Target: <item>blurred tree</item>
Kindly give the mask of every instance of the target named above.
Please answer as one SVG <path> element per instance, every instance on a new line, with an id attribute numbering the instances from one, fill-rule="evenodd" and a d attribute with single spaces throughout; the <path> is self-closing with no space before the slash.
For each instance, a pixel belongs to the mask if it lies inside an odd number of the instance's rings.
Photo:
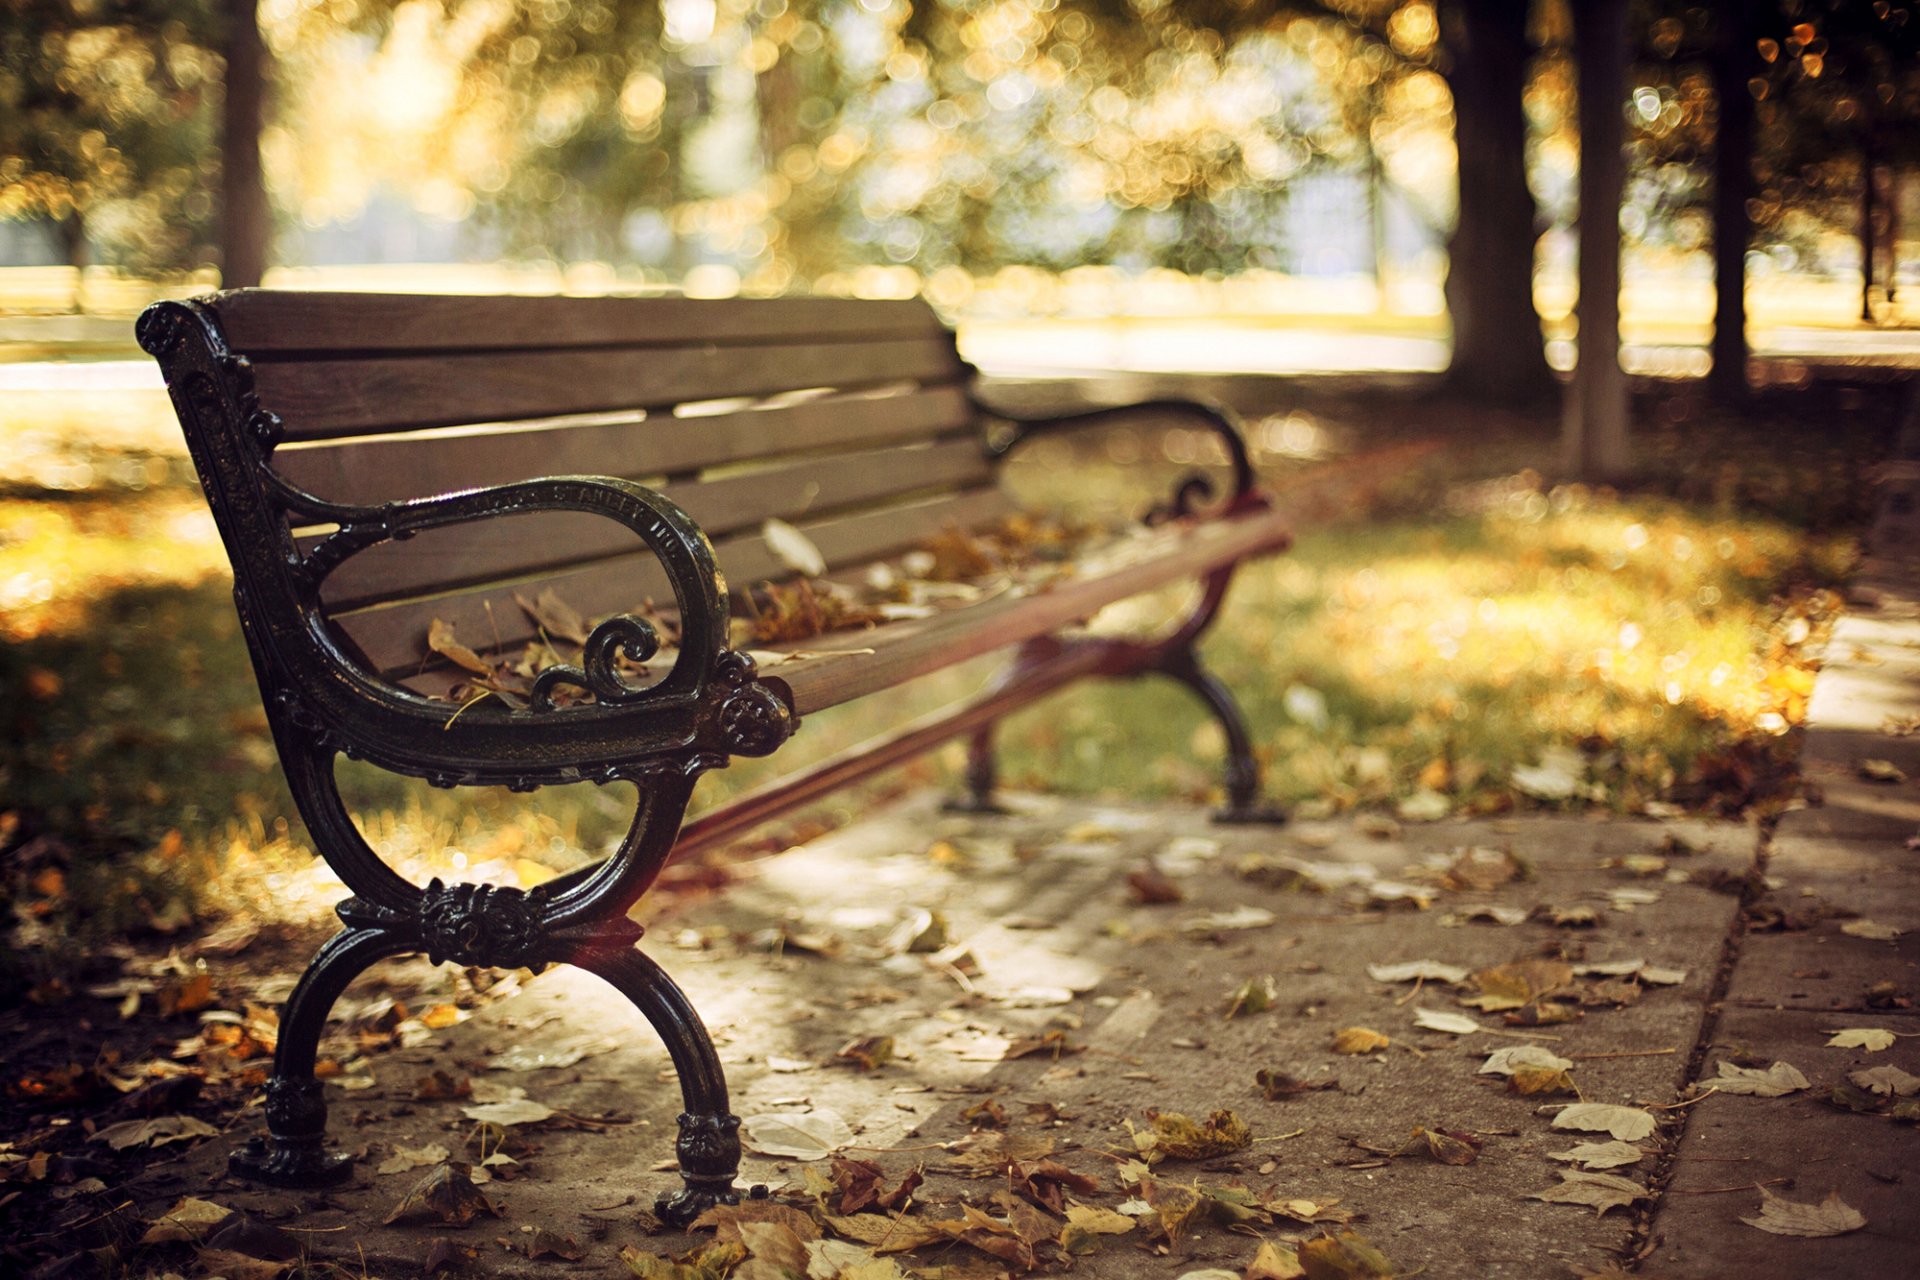
<path id="1" fill-rule="evenodd" d="M 55 226 L 68 263 L 82 267 L 95 260 L 147 271 L 187 268 L 208 261 L 214 209 L 208 195 L 217 167 L 212 108 L 219 96 L 219 20 L 209 0 L 0 0 L 0 217 L 47 220 Z"/>
<path id="2" fill-rule="evenodd" d="M 1677 175 L 1712 170 L 1711 206 L 1716 288 L 1713 384 L 1724 395 L 1745 394 L 1747 357 L 1745 289 L 1749 254 L 1766 245 L 1786 264 L 1819 260 L 1826 235 L 1845 228 L 1860 239 L 1863 265 L 1870 261 L 1870 243 L 1892 238 L 1891 211 L 1876 202 L 1870 176 L 1882 164 L 1896 172 L 1920 160 L 1920 15 L 1910 0 L 1748 0 L 1703 4 L 1693 0 L 1662 0 L 1648 25 L 1634 116 L 1642 173 L 1674 172 L 1650 212 L 1669 227 L 1705 204 L 1704 184 Z M 1870 315 L 1875 283 L 1872 269 L 1863 274 L 1862 312 Z"/>
<path id="3" fill-rule="evenodd" d="M 1450 245 L 1446 295 L 1455 333 L 1449 383 L 1468 395 L 1510 401 L 1542 397 L 1553 389 L 1532 292 L 1537 228 L 1535 203 L 1526 177 L 1527 124 L 1523 105 L 1531 48 L 1528 38 L 1529 0 L 1439 0 L 1440 34 L 1453 101 L 1458 168 L 1459 212 Z"/>
<path id="4" fill-rule="evenodd" d="M 266 91 L 266 59 L 258 21 L 258 0 L 223 0 L 224 69 L 222 103 L 220 240 L 222 285 L 228 289 L 260 285 L 269 259 L 272 219 L 261 162 L 260 143 L 264 120 Z"/>
<path id="5" fill-rule="evenodd" d="M 1621 209 L 1626 178 L 1625 123 L 1629 62 L 1628 0 L 1581 0 L 1573 6 L 1574 48 L 1578 71 L 1579 171 L 1579 246 L 1576 368 L 1566 392 L 1563 431 L 1565 464 L 1578 476 L 1592 480 L 1618 479 L 1629 469 L 1628 388 L 1620 360 Z"/>

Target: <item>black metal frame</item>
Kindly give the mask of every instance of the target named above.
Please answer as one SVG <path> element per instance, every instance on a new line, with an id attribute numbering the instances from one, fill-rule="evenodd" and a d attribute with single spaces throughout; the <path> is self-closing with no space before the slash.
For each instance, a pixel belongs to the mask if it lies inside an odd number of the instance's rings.
<path id="1" fill-rule="evenodd" d="M 325 1147 L 326 1101 L 313 1069 L 322 1028 L 337 997 L 368 966 L 393 955 L 423 952 L 433 961 L 494 968 L 572 964 L 602 977 L 631 1000 L 665 1042 L 679 1077 L 684 1106 L 676 1146 L 683 1187 L 655 1205 L 662 1219 L 682 1225 L 713 1204 L 735 1202 L 740 1142 L 721 1065 L 699 1016 L 674 982 L 636 947 L 643 930 L 626 917 L 676 850 L 706 845 L 775 811 L 956 736 L 973 735 L 968 778 L 973 806 L 992 808 L 992 722 L 1011 708 L 1082 676 L 1166 675 L 1192 688 L 1226 728 L 1228 820 L 1275 820 L 1258 802 L 1259 772 L 1242 716 L 1222 684 L 1203 668 L 1193 646 L 1215 617 L 1235 566 L 1211 572 L 1196 611 L 1165 635 L 1148 641 L 1038 639 L 1023 646 L 994 689 L 968 709 L 912 727 L 681 829 L 697 777 L 737 756 L 766 756 L 799 726 L 786 686 L 758 676 L 750 657 L 727 648 L 728 596 L 709 542 L 695 522 L 663 496 L 638 484 L 598 477 L 555 477 L 371 507 L 334 504 L 293 487 L 268 464 L 283 424 L 256 399 L 248 359 L 229 351 L 213 306 L 165 301 L 139 317 L 137 339 L 159 362 L 234 571 L 236 606 L 290 790 L 317 848 L 352 892 L 337 910 L 345 928 L 321 948 L 285 1007 L 266 1103 L 267 1132 L 231 1154 L 235 1174 L 282 1186 L 328 1185 L 349 1176 L 351 1155 Z M 446 705 L 380 678 L 348 652 L 327 624 L 319 593 L 328 573 L 360 550 L 432 529 L 531 511 L 591 512 L 627 525 L 665 567 L 680 619 L 679 653 L 669 674 L 641 688 L 625 683 L 615 664 L 620 654 L 645 661 L 659 644 L 647 620 L 622 614 L 597 625 L 579 663 L 542 672 L 528 709 L 479 704 L 450 719 Z M 518 790 L 582 781 L 632 781 L 641 796 L 631 828 L 610 858 L 530 891 L 468 884 L 409 883 L 367 846 L 342 801 L 333 769 L 340 754 L 439 786 L 502 785 Z M 1030 420 L 980 409 L 1007 429 L 982 445 L 996 459 L 1037 435 L 1097 425 L 1146 409 L 1193 415 L 1223 438 L 1234 475 L 1228 510 L 1265 505 L 1233 417 L 1187 400 L 1152 403 Z M 1215 491 L 1205 476 L 1190 476 L 1151 521 L 1187 517 Z M 303 555 L 291 534 L 296 522 L 337 528 Z M 593 699 L 557 706 L 552 693 L 570 685 Z"/>

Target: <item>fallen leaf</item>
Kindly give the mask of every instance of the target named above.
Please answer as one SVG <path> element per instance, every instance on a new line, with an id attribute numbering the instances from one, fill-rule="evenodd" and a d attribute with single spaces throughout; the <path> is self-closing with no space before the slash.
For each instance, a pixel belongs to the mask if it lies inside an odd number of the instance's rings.
<path id="1" fill-rule="evenodd" d="M 1307 1280 L 1392 1280 L 1396 1273 L 1394 1267 L 1379 1250 L 1363 1237 L 1351 1231 L 1341 1232 L 1308 1240 L 1297 1246 L 1297 1259 Z"/>
<path id="2" fill-rule="evenodd" d="M 1489 892 L 1516 879 L 1525 878 L 1528 873 L 1527 867 L 1508 850 L 1484 847 L 1470 847 L 1460 851 L 1443 873 L 1441 882 L 1446 888 L 1457 891 Z"/>
<path id="3" fill-rule="evenodd" d="M 1863 758 L 1857 761 L 1856 769 L 1860 777 L 1866 780 L 1890 784 L 1897 784 L 1907 781 L 1907 774 L 1891 761 L 1883 758 Z"/>
<path id="4" fill-rule="evenodd" d="M 376 1167 L 376 1173 L 383 1175 L 403 1173 L 418 1168 L 441 1164 L 449 1158 L 450 1152 L 446 1146 L 437 1143 L 417 1148 L 397 1147 L 391 1155 Z"/>
<path id="5" fill-rule="evenodd" d="M 811 1112 L 767 1113 L 747 1119 L 742 1126 L 743 1141 L 748 1148 L 761 1154 L 808 1160 L 823 1159 L 854 1141 L 855 1135 L 842 1117 L 831 1109 L 819 1108 Z"/>
<path id="6" fill-rule="evenodd" d="M 1850 1073 L 1847 1079 L 1856 1086 L 1874 1094 L 1898 1097 L 1910 1097 L 1920 1093 L 1920 1078 L 1889 1064 Z"/>
<path id="7" fill-rule="evenodd" d="M 1426 981 L 1455 984 L 1465 981 L 1470 972 L 1465 968 L 1432 960 L 1415 960 L 1392 964 L 1370 964 L 1367 968 L 1368 977 L 1380 982 Z"/>
<path id="8" fill-rule="evenodd" d="M 1429 788 L 1421 788 L 1396 803 L 1395 810 L 1398 817 L 1407 822 L 1435 822 L 1446 818 L 1452 811 L 1453 804 L 1445 795 Z"/>
<path id="9" fill-rule="evenodd" d="M 1088 1205 L 1075 1204 L 1066 1207 L 1065 1218 L 1070 1225 L 1092 1234 L 1103 1235 L 1127 1234 L 1133 1230 L 1137 1224 L 1134 1218 L 1112 1210 Z"/>
<path id="10" fill-rule="evenodd" d="M 1127 873 L 1126 880 L 1132 899 L 1141 905 L 1164 905 L 1182 902 L 1185 897 L 1184 889 L 1156 866 L 1150 864 Z"/>
<path id="11" fill-rule="evenodd" d="M 1268 1101 L 1276 1101 L 1310 1092 L 1338 1088 L 1338 1080 L 1333 1078 L 1310 1082 L 1281 1071 L 1263 1068 L 1256 1072 L 1255 1082 Z"/>
<path id="12" fill-rule="evenodd" d="M 546 1227 L 536 1226 L 531 1232 L 524 1231 L 511 1238 L 510 1246 L 513 1251 L 531 1260 L 547 1257 L 553 1257 L 569 1262 L 578 1261 L 585 1257 L 587 1251 L 571 1237 L 564 1237 Z"/>
<path id="13" fill-rule="evenodd" d="M 1278 917 L 1271 911 L 1264 908 L 1243 905 L 1226 911 L 1212 913 L 1184 921 L 1180 925 L 1182 932 L 1197 934 L 1248 930 L 1272 926 Z"/>
<path id="14" fill-rule="evenodd" d="M 816 578 L 825 574 L 827 566 L 823 554 L 809 537 L 787 522 L 770 517 L 762 525 L 761 534 L 769 549 L 784 566 L 793 572 L 807 578 Z"/>
<path id="15" fill-rule="evenodd" d="M 1306 1274 L 1295 1247 L 1263 1240 L 1240 1280 L 1301 1280 Z"/>
<path id="16" fill-rule="evenodd" d="M 1746 1224 L 1776 1235 L 1816 1238 L 1845 1234 L 1867 1225 L 1866 1218 L 1839 1198 L 1837 1192 L 1832 1192 L 1818 1205 L 1788 1200 L 1774 1194 L 1765 1187 L 1758 1187 L 1762 1198 L 1759 1218 L 1741 1218 Z"/>
<path id="17" fill-rule="evenodd" d="M 737 1243 L 716 1243 L 676 1256 L 664 1256 L 631 1246 L 624 1246 L 618 1254 L 619 1260 L 640 1280 L 724 1280 L 746 1257 L 746 1247 Z"/>
<path id="18" fill-rule="evenodd" d="M 104 1142 L 115 1151 L 138 1147 L 159 1147 L 200 1137 L 218 1136 L 220 1130 L 192 1116 L 173 1115 L 125 1121 L 101 1128 L 93 1134 L 92 1141 Z"/>
<path id="19" fill-rule="evenodd" d="M 528 1098 L 517 1098 L 496 1102 L 474 1104 L 462 1108 L 462 1113 L 470 1119 L 504 1127 L 544 1122 L 558 1113 L 551 1107 Z"/>
<path id="20" fill-rule="evenodd" d="M 1464 1035 L 1485 1030 L 1478 1022 L 1464 1015 L 1424 1008 L 1415 1010 L 1415 1027 L 1457 1035 Z"/>
<path id="21" fill-rule="evenodd" d="M 453 626 L 441 619 L 435 618 L 430 621 L 427 638 L 428 648 L 473 674 L 486 675 L 494 674 L 492 664 L 457 639 Z"/>
<path id="22" fill-rule="evenodd" d="M 1045 1159 L 1026 1165 L 1016 1163 L 1008 1166 L 1009 1189 L 1056 1215 L 1064 1213 L 1066 1192 L 1087 1196 L 1099 1191 L 1099 1182 L 1095 1177 L 1077 1173 L 1050 1159 Z"/>
<path id="23" fill-rule="evenodd" d="M 1545 749 L 1537 766 L 1516 766 L 1511 772 L 1510 777 L 1516 789 L 1531 797 L 1551 802 L 1561 802 L 1571 799 L 1579 789 L 1584 779 L 1587 767 L 1585 756 L 1579 751 L 1557 745 Z"/>
<path id="24" fill-rule="evenodd" d="M 826 1226 L 838 1235 L 883 1252 L 905 1251 L 951 1239 L 947 1232 L 929 1221 L 908 1217 L 902 1214 L 863 1213 L 843 1216 L 830 1215 L 825 1218 Z"/>
<path id="25" fill-rule="evenodd" d="M 1272 1008 L 1277 998 L 1277 981 L 1271 974 L 1248 979 L 1236 989 L 1229 998 L 1225 1016 L 1231 1019 L 1243 1013 L 1255 1013 L 1267 1011 Z"/>
<path id="26" fill-rule="evenodd" d="M 1143 1131 L 1132 1131 L 1136 1146 L 1143 1157 L 1152 1163 L 1166 1157 L 1185 1159 L 1210 1159 L 1245 1148 L 1253 1142 L 1250 1128 L 1231 1110 L 1217 1110 L 1209 1114 L 1204 1122 L 1197 1122 L 1185 1114 L 1150 1110 L 1147 1114 L 1150 1128 Z"/>
<path id="27" fill-rule="evenodd" d="M 196 1250 L 196 1263 L 206 1275 L 221 1277 L 225 1280 L 275 1280 L 293 1266 L 292 1261 L 260 1259 L 236 1252 L 208 1248 Z"/>
<path id="28" fill-rule="evenodd" d="M 1332 1044 L 1333 1052 L 1345 1055 L 1359 1055 L 1382 1051 L 1391 1044 L 1390 1037 L 1371 1029 L 1358 1026 L 1343 1028 L 1335 1032 Z"/>
<path id="29" fill-rule="evenodd" d="M 1554 1071 L 1569 1071 L 1574 1063 L 1538 1045 L 1525 1044 L 1500 1048 L 1491 1053 L 1476 1074 L 1511 1075 L 1521 1067 L 1543 1068 Z"/>
<path id="30" fill-rule="evenodd" d="M 1776 1062 L 1766 1069 L 1741 1067 L 1722 1060 L 1717 1065 L 1717 1076 L 1705 1085 L 1716 1092 L 1765 1097 L 1780 1097 L 1809 1087 L 1809 1082 L 1803 1074 L 1786 1062 Z"/>
<path id="31" fill-rule="evenodd" d="M 216 1227 L 206 1240 L 207 1249 L 237 1254 L 251 1258 L 287 1262 L 298 1259 L 304 1251 L 303 1242 L 291 1232 L 254 1219 L 242 1212 L 236 1212 Z"/>
<path id="32" fill-rule="evenodd" d="M 589 638 L 589 627 L 581 614 L 559 596 L 553 588 L 549 587 L 542 590 L 533 602 L 516 592 L 515 600 L 528 615 L 550 636 L 566 640 L 577 645 L 585 645 Z"/>
<path id="33" fill-rule="evenodd" d="M 1579 1090 L 1568 1070 L 1540 1066 L 1522 1065 L 1513 1070 L 1508 1079 L 1508 1092 L 1523 1096 L 1564 1094 L 1578 1096 Z"/>
<path id="34" fill-rule="evenodd" d="M 892 1036 L 871 1036 L 855 1039 L 842 1046 L 834 1055 L 834 1059 L 851 1063 L 864 1071 L 873 1071 L 895 1058 L 895 1042 Z"/>
<path id="35" fill-rule="evenodd" d="M 1565 1108 L 1552 1120 L 1551 1128 L 1558 1129 L 1607 1132 L 1616 1139 L 1628 1142 L 1636 1142 L 1651 1135 L 1657 1128 L 1656 1118 L 1645 1110 L 1612 1104 L 1592 1103 L 1576 1103 Z"/>
<path id="36" fill-rule="evenodd" d="M 1414 1155 L 1423 1151 L 1439 1163 L 1455 1166 L 1470 1165 L 1477 1160 L 1482 1141 L 1474 1135 L 1460 1131 L 1447 1131 L 1421 1127 L 1414 1129 L 1410 1141 L 1398 1151 L 1395 1155 Z"/>
<path id="37" fill-rule="evenodd" d="M 1585 1170 L 1603 1170 L 1628 1166 L 1638 1163 L 1646 1153 L 1643 1149 L 1630 1143 L 1615 1140 L 1603 1143 L 1580 1143 L 1566 1152 L 1548 1153 L 1551 1159 L 1578 1164 Z"/>
<path id="38" fill-rule="evenodd" d="M 441 1165 L 414 1184 L 383 1220 L 386 1225 L 416 1221 L 431 1221 L 463 1226 L 482 1214 L 500 1217 L 500 1210 L 482 1194 L 474 1184 L 466 1166 L 457 1164 Z"/>
<path id="39" fill-rule="evenodd" d="M 1841 926 L 1840 932 L 1849 936 L 1878 941 L 1893 941 L 1902 936 L 1903 930 L 1893 926 L 1878 923 L 1870 919 L 1864 918 L 1847 922 Z"/>
<path id="40" fill-rule="evenodd" d="M 887 1187 L 888 1173 L 874 1161 L 834 1156 L 826 1168 L 810 1167 L 803 1171 L 803 1180 L 807 1190 L 824 1210 L 844 1216 L 869 1210 L 888 1212 L 904 1211 L 924 1177 L 920 1168 L 915 1168 L 905 1173 L 891 1190 Z"/>
<path id="41" fill-rule="evenodd" d="M 208 1008 L 216 1002 L 211 973 L 199 972 L 165 985 L 155 994 L 160 1015 L 166 1017 L 195 1012 Z"/>
<path id="42" fill-rule="evenodd" d="M 1564 990 L 1572 985 L 1574 976 L 1571 967 L 1563 962 L 1544 959 L 1528 959 L 1507 964 L 1490 967 L 1471 973 L 1469 981 L 1481 995 L 1502 1002 L 1509 1002 L 1504 1007 L 1520 1007 Z M 1492 1007 L 1483 1003 L 1482 1008 Z"/>
<path id="43" fill-rule="evenodd" d="M 216 1227 L 233 1214 L 233 1210 L 213 1202 L 189 1196 L 184 1197 L 151 1224 L 138 1241 L 144 1245 L 182 1242 L 199 1243 Z"/>
<path id="44" fill-rule="evenodd" d="M 584 1035 L 556 1041 L 535 1041 L 515 1046 L 486 1060 L 487 1069 L 514 1072 L 564 1068 L 574 1065 L 586 1058 L 607 1053 L 619 1047 L 619 1041 L 603 1035 Z"/>
<path id="45" fill-rule="evenodd" d="M 1895 1043 L 1896 1038 L 1892 1032 L 1877 1028 L 1847 1028 L 1836 1031 L 1826 1043 L 1827 1047 L 1833 1047 L 1846 1049 L 1857 1048 L 1869 1052 L 1876 1052 L 1888 1049 Z"/>
<path id="46" fill-rule="evenodd" d="M 1594 1207 L 1597 1216 L 1603 1216 L 1612 1209 L 1628 1207 L 1636 1200 L 1652 1198 L 1650 1193 L 1638 1183 L 1618 1175 L 1577 1171 L 1560 1171 L 1562 1182 L 1557 1186 L 1533 1193 L 1526 1197 L 1553 1203 L 1577 1204 Z"/>

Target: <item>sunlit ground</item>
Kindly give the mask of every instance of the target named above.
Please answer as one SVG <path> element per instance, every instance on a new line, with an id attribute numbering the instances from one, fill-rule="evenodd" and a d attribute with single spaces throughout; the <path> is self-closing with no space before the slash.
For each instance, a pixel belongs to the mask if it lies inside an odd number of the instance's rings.
<path id="1" fill-rule="evenodd" d="M 1632 496 L 1542 486 L 1516 466 L 1551 462 L 1551 427 L 1399 402 L 1329 399 L 1253 417 L 1266 469 L 1302 503 L 1320 469 L 1412 426 L 1455 441 L 1442 469 L 1382 486 L 1338 523 L 1309 526 L 1290 555 L 1247 567 L 1206 654 L 1244 700 L 1275 797 L 1310 813 L 1368 808 L 1405 817 L 1547 805 L 1634 812 L 1668 803 L 1703 809 L 1779 804 L 1812 673 L 1807 659 L 1853 558 L 1864 464 L 1889 411 L 1852 391 L 1811 411 L 1838 425 L 1817 435 L 1788 429 L 1810 411 L 1788 397 L 1745 425 L 1711 415 L 1685 388 L 1644 406 L 1640 440 L 1657 482 Z M 49 836 L 8 890 L 55 947 L 136 922 L 165 931 L 235 908 L 316 919 L 343 890 L 307 853 L 278 773 L 233 613 L 224 558 L 167 424 L 139 426 L 111 384 L 64 399 L 56 431 L 12 417 L 0 437 L 12 485 L 0 498 L 0 769 L 2 841 Z M 630 812 L 619 789 L 449 795 L 354 766 L 345 775 L 372 844 L 419 875 L 452 873 L 527 884 L 607 849 Z M 1004 726 L 1003 774 L 1013 786 L 1214 800 L 1221 736 L 1182 690 L 1161 682 L 1082 686 Z M 989 669 L 980 663 L 910 692 L 814 717 L 779 757 L 710 776 L 701 805 L 842 747 L 965 692 Z M 890 784 L 952 780 L 955 748 Z M 856 817 L 866 797 L 849 792 L 818 816 L 827 823 Z M 1570 790 L 1539 789 L 1541 763 Z"/>

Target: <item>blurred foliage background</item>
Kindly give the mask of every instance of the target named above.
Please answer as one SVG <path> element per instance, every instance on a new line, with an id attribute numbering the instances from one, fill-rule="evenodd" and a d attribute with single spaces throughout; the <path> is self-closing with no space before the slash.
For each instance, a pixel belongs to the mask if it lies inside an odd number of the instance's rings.
<path id="1" fill-rule="evenodd" d="M 976 278 L 1007 268 L 1371 273 L 1432 285 L 1456 217 L 1455 138 L 1474 95 L 1452 92 L 1463 65 L 1524 112 L 1528 225 L 1506 226 L 1527 254 L 1564 267 L 1578 153 L 1572 110 L 1576 83 L 1567 0 L 916 0 L 265 0 L 6 0 L 0 59 L 0 259 L 185 272 L 220 264 L 222 151 L 263 156 L 275 262 L 519 259 L 601 263 L 624 279 L 675 282 L 703 292 L 780 291 L 802 286 L 927 293 L 944 306 L 964 305 Z M 1630 248 L 1652 255 L 1698 255 L 1712 242 L 1715 136 L 1729 84 L 1758 116 L 1747 150 L 1754 190 L 1742 204 L 1756 272 L 1832 267 L 1851 251 L 1836 236 L 1892 235 L 1901 220 L 1859 208 L 1878 165 L 1882 206 L 1912 199 L 1898 179 L 1916 147 L 1920 27 L 1909 4 L 1872 0 L 1773 0 L 1743 5 L 1634 0 L 1629 196 L 1621 223 Z M 232 46 L 255 23 L 268 51 L 257 134 L 221 116 Z M 1524 56 L 1491 63 L 1485 51 L 1515 37 Z"/>
<path id="2" fill-rule="evenodd" d="M 1038 361 L 1128 371 L 1080 394 L 1112 400 L 1199 389 L 1246 412 L 1262 474 L 1303 517 L 1296 551 L 1248 572 L 1208 657 L 1244 692 L 1277 797 L 1309 811 L 1495 812 L 1513 805 L 1767 812 L 1792 794 L 1793 735 L 1866 511 L 1864 472 L 1895 432 L 1900 399 L 1885 364 L 1916 363 L 1913 166 L 1920 141 L 1920 10 L 1907 0 L 22 0 L 0 0 L 0 834 L 2 894 L 36 947 L 137 922 L 164 934 L 235 903 L 323 906 L 340 888 L 306 863 L 235 629 L 221 554 L 151 363 L 136 360 L 128 317 L 151 298 L 220 284 L 459 290 L 678 288 L 703 297 L 804 291 L 928 298 L 959 324 L 964 353 L 991 370 Z M 1629 372 L 1638 470 L 1617 489 L 1556 474 L 1556 370 L 1573 364 L 1581 83 L 1596 84 L 1574 21 L 1599 6 L 1619 17 L 1628 73 L 1608 87 L 1627 129 L 1619 211 Z M 1221 747 L 1179 691 L 1093 686 L 1009 724 L 1007 775 L 1015 784 L 1207 798 Z M 362 824 L 395 860 L 532 878 L 601 849 L 625 815 L 609 794 L 449 797 L 358 772 Z M 1430 437 L 1444 457 L 1315 496 L 1318 471 Z M 1267 367 L 1284 336 L 1292 369 L 1451 370 L 1446 382 L 1191 376 Z M 780 763 L 831 750 L 899 717 L 894 707 L 814 721 Z M 1545 798 L 1514 782 L 1551 759 L 1571 789 Z M 1109 456 L 1100 484 L 1167 443 L 1135 441 Z M 704 803 L 763 776 L 746 767 L 705 782 Z M 1747 357 L 1791 329 L 1800 354 Z M 979 671 L 915 695 L 938 702 Z"/>

